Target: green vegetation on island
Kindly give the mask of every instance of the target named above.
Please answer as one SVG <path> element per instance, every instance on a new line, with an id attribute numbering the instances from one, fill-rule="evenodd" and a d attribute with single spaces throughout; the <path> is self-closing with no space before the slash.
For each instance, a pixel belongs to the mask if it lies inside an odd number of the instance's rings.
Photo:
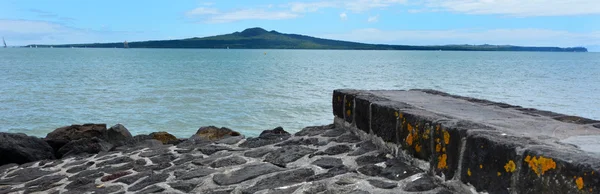
<path id="1" fill-rule="evenodd" d="M 430 46 L 395 45 L 377 44 L 371 44 L 325 39 L 302 35 L 294 34 L 286 34 L 275 31 L 267 31 L 261 28 L 250 28 L 241 32 L 200 38 L 197 37 L 193 38 L 174 40 L 163 40 L 132 42 L 127 43 L 128 48 L 217 48 L 222 49 L 226 48 L 237 49 L 329 49 L 352 50 L 432 50 L 475 51 L 537 51 L 560 52 L 587 52 L 587 49 L 583 47 L 570 47 L 566 48 L 556 47 L 537 47 L 502 45 L 452 45 Z M 116 43 L 71 44 L 55 45 L 28 45 L 27 47 L 31 46 L 46 47 L 76 47 L 99 48 L 122 48 L 126 47 L 124 43 L 120 42 Z"/>

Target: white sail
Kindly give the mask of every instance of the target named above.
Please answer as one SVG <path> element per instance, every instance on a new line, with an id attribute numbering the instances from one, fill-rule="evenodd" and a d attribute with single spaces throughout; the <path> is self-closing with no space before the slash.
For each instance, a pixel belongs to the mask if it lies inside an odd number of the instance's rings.
<path id="1" fill-rule="evenodd" d="M 4 48 L 7 48 L 7 45 L 4 39 L 4 37 L 2 38 L 3 40 Z"/>

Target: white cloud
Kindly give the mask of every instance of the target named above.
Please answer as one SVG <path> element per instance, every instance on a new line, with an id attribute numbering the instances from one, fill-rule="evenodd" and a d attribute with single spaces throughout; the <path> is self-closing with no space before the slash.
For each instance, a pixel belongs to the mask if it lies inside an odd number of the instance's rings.
<path id="1" fill-rule="evenodd" d="M 341 20 L 347 20 L 347 15 L 344 11 L 344 13 L 342 13 L 339 15 Z"/>
<path id="2" fill-rule="evenodd" d="M 349 1 L 344 1 L 344 8 L 352 11 L 359 12 L 367 11 L 368 10 L 378 8 L 383 8 L 391 6 L 398 4 L 402 4 L 406 3 L 406 0 L 353 0 Z"/>
<path id="3" fill-rule="evenodd" d="M 517 16 L 521 17 L 534 16 L 554 16 L 575 15 L 600 14 L 600 0 L 427 0 L 424 4 L 425 6 L 436 9 L 437 8 L 448 11 L 470 14 L 495 14 Z"/>
<path id="4" fill-rule="evenodd" d="M 346 33 L 322 35 L 320 37 L 343 40 L 370 43 L 393 44 L 422 45 L 470 44 L 518 45 L 527 46 L 558 46 L 567 47 L 587 45 L 600 45 L 600 31 L 585 33 L 579 33 L 564 31 L 528 28 L 522 29 L 503 29 L 481 30 L 468 29 L 450 30 L 406 30 L 388 31 L 371 28 L 359 29 Z"/>
<path id="5" fill-rule="evenodd" d="M 196 8 L 187 12 L 186 13 L 187 16 L 206 15 L 209 14 L 217 14 L 220 12 L 217 9 L 204 7 L 199 7 L 197 8 Z"/>
<path id="6" fill-rule="evenodd" d="M 290 10 L 294 12 L 298 12 L 302 13 L 303 12 L 314 12 L 320 10 L 318 9 L 337 7 L 336 3 L 332 1 L 320 1 L 318 2 L 311 2 L 307 3 L 303 2 L 293 2 L 288 4 L 287 6 L 289 6 Z"/>
<path id="7" fill-rule="evenodd" d="M 379 15 L 378 17 L 378 15 L 376 16 L 370 16 L 368 17 L 367 22 L 371 23 L 378 22 Z"/>
<path id="8" fill-rule="evenodd" d="M 268 11 L 260 9 L 246 9 L 242 10 L 239 10 L 211 15 L 205 21 L 209 23 L 224 23 L 245 20 L 276 20 L 289 19 L 298 17 L 297 14 L 284 11 Z"/>
<path id="9" fill-rule="evenodd" d="M 383 8 L 395 5 L 400 4 L 406 3 L 406 0 L 344 0 L 324 0 L 326 1 L 306 2 L 294 2 L 287 4 L 291 11 L 296 12 L 302 13 L 307 12 L 314 12 L 320 9 L 329 8 L 337 8 L 344 9 L 356 12 L 362 12 L 377 8 Z"/>

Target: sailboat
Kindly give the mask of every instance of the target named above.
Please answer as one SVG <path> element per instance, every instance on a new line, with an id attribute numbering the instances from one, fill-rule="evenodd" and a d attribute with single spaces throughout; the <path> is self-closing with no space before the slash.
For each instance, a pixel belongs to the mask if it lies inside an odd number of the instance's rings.
<path id="1" fill-rule="evenodd" d="M 7 45 L 4 39 L 4 37 L 2 37 L 4 46 L 4 48 L 7 48 Z"/>

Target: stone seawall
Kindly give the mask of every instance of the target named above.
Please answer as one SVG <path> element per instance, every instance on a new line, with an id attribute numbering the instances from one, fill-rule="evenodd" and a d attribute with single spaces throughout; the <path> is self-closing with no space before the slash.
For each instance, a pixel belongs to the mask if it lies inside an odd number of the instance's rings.
<path id="1" fill-rule="evenodd" d="M 411 158 L 412 163 L 448 182 L 453 182 L 471 185 L 479 192 L 498 193 L 600 193 L 600 134 L 600 121 L 484 100 L 452 95 L 432 90 L 382 91 L 336 90 L 333 92 L 332 105 L 336 126 L 356 131 L 361 131 L 362 136 L 371 140 L 381 147 L 400 157 Z"/>

